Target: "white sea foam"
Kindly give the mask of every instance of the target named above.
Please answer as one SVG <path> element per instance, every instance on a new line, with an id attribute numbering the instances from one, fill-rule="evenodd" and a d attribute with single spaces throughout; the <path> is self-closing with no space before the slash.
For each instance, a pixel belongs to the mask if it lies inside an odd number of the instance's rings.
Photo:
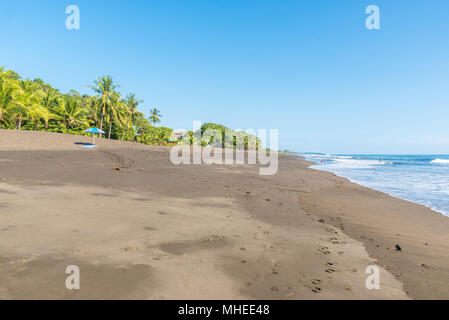
<path id="1" fill-rule="evenodd" d="M 313 168 L 332 172 L 337 175 L 347 178 L 351 181 L 389 194 L 395 197 L 421 204 L 441 213 L 445 215 L 449 216 L 449 180 L 447 174 L 447 170 L 449 163 L 449 159 L 435 155 L 424 156 L 420 155 L 416 156 L 410 155 L 380 155 L 378 159 L 376 156 L 346 155 L 342 156 L 336 155 L 332 155 L 328 158 L 324 155 L 320 155 L 320 158 L 314 156 L 313 160 L 316 164 Z"/>
<path id="2" fill-rule="evenodd" d="M 431 162 L 431 163 L 436 164 L 449 164 L 449 159 L 436 159 L 432 161 Z"/>
<path id="3" fill-rule="evenodd" d="M 307 154 L 302 156 L 313 158 L 327 158 L 327 156 L 323 154 Z"/>
<path id="4" fill-rule="evenodd" d="M 393 163 L 388 161 L 370 160 L 364 159 L 342 158 L 337 158 L 333 159 L 333 163 L 329 164 L 328 167 L 330 166 L 336 168 L 371 168 L 376 166 L 383 165 L 391 164 Z"/>

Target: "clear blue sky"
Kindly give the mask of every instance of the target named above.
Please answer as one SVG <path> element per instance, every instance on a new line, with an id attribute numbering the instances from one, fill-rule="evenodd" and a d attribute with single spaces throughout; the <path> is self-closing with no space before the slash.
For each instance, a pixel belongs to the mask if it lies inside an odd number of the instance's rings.
<path id="1" fill-rule="evenodd" d="M 87 87 L 97 76 L 106 73 L 114 77 L 123 95 L 133 91 L 145 101 L 141 111 L 146 111 L 155 106 L 163 112 L 163 125 L 175 128 L 191 128 L 193 120 L 221 123 L 233 128 L 278 128 L 281 149 L 338 153 L 449 153 L 449 0 L 368 0 L 317 0 L 299 1 L 232 0 L 124 1 L 76 0 L 68 1 L 30 0 L 26 1 L 1 1 L 0 6 L 0 25 L 1 35 L 0 64 L 30 78 L 39 77 L 64 92 L 73 89 L 83 93 L 91 93 Z M 381 12 L 381 31 L 370 31 L 365 28 L 365 8 L 371 4 L 379 5 Z M 71 31 L 65 28 L 65 8 L 72 4 L 78 5 L 81 12 L 81 30 Z"/>

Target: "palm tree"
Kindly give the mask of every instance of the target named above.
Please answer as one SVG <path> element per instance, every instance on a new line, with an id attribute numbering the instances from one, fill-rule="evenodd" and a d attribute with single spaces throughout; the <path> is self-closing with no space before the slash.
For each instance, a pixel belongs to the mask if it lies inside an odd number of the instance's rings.
<path id="1" fill-rule="evenodd" d="M 126 107 L 123 102 L 120 98 L 120 94 L 119 96 L 119 100 L 115 103 L 114 104 L 109 106 L 105 115 L 105 119 L 108 124 L 109 124 L 108 135 L 108 139 L 111 139 L 111 135 L 112 129 L 113 124 L 116 123 L 119 125 L 123 123 L 124 120 L 122 116 L 121 110 L 122 110 Z"/>
<path id="2" fill-rule="evenodd" d="M 113 80 L 111 76 L 104 75 L 96 80 L 94 86 L 90 86 L 97 94 L 98 100 L 100 116 L 100 129 L 104 128 L 103 127 L 104 118 L 106 117 L 110 120 L 116 118 L 117 106 L 120 100 L 120 94 L 115 90 L 119 87 L 114 84 Z M 111 133 L 112 123 L 110 123 L 109 130 L 109 139 Z"/>
<path id="3" fill-rule="evenodd" d="M 14 101 L 15 93 L 18 88 L 15 84 L 15 83 L 6 79 L 0 78 L 0 129 L 1 127 L 4 116 L 5 113 L 8 108 L 13 105 Z M 0 67 L 0 72 L 2 72 L 1 68 Z"/>
<path id="4" fill-rule="evenodd" d="M 143 100 L 139 99 L 134 93 L 129 93 L 125 100 L 126 102 L 126 104 L 130 110 L 131 116 L 131 120 L 133 124 L 134 122 L 134 114 L 139 104 L 143 103 Z"/>
<path id="5" fill-rule="evenodd" d="M 86 116 L 88 120 L 93 126 L 97 126 L 99 122 L 99 117 L 100 111 L 99 113 L 100 105 L 98 100 L 99 100 L 97 96 L 83 96 L 83 103 L 84 107 L 86 110 Z"/>
<path id="6" fill-rule="evenodd" d="M 44 120 L 45 130 L 48 130 L 49 126 L 49 121 L 53 119 L 60 119 L 59 117 L 46 108 L 42 108 L 40 115 L 41 119 Z"/>
<path id="7" fill-rule="evenodd" d="M 129 119 L 126 120 L 126 125 L 124 131 L 123 130 L 122 140 L 123 142 L 125 135 L 126 132 L 129 128 L 129 123 L 134 124 L 134 115 L 136 111 L 138 105 L 144 101 L 142 100 L 137 98 L 135 94 L 134 93 L 130 93 L 125 99 L 123 104 L 127 107 L 123 110 L 125 114 L 126 115 L 124 116 L 129 115 Z"/>
<path id="8" fill-rule="evenodd" d="M 160 112 L 157 108 L 152 108 L 154 109 L 150 110 L 150 115 L 149 119 L 153 126 L 156 124 L 161 122 L 160 118 L 162 117 L 161 113 Z"/>
<path id="9" fill-rule="evenodd" d="M 5 68 L 4 67 L 0 67 L 0 78 L 5 79 L 16 79 L 17 74 L 10 70 L 5 70 Z"/>
<path id="10" fill-rule="evenodd" d="M 171 135 L 172 131 L 171 129 L 163 127 L 158 127 L 155 134 L 156 135 L 157 143 L 160 145 L 164 145 L 165 142 L 167 142 Z"/>
<path id="11" fill-rule="evenodd" d="M 39 129 L 40 119 L 42 119 L 44 114 L 45 110 L 49 110 L 45 108 L 38 104 L 37 104 L 35 105 L 34 105 L 29 109 L 27 113 L 29 118 L 33 124 L 33 128 L 34 130 L 38 130 Z"/>
<path id="12" fill-rule="evenodd" d="M 64 98 L 63 103 L 59 110 L 58 115 L 62 120 L 65 126 L 67 134 L 69 130 L 72 126 L 81 125 L 86 125 L 87 121 L 85 117 L 85 109 L 83 108 L 82 101 L 77 96 L 69 95 L 65 95 Z"/>
<path id="13" fill-rule="evenodd" d="M 43 93 L 40 89 L 39 85 L 32 81 L 28 79 L 20 81 L 20 92 L 18 96 L 17 100 L 12 108 L 13 110 L 14 118 L 16 121 L 16 129 L 21 130 L 22 122 L 30 117 L 34 120 L 37 118 L 38 111 L 41 107 L 40 103 Z"/>
<path id="14" fill-rule="evenodd" d="M 125 136 L 129 128 L 129 124 L 131 121 L 132 116 L 130 108 L 127 105 L 126 100 L 123 100 L 121 106 L 118 111 L 118 116 L 120 123 L 124 125 L 123 130 L 122 136 L 121 137 L 121 141 L 124 141 Z"/>
<path id="15" fill-rule="evenodd" d="M 45 94 L 45 96 L 43 97 L 41 102 L 43 106 L 50 110 L 54 110 L 57 109 L 62 102 L 61 101 L 62 97 L 58 90 L 54 89 L 50 87 L 51 88 L 46 89 Z"/>

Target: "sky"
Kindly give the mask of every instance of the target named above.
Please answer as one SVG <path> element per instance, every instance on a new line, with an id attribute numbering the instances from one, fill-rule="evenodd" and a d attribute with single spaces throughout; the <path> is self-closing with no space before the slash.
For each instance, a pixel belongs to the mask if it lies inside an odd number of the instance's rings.
<path id="1" fill-rule="evenodd" d="M 219 123 L 234 129 L 279 129 L 279 149 L 303 152 L 392 154 L 449 154 L 449 0 L 347 0 L 343 1 L 325 0 L 127 0 L 39 0 L 0 2 L 0 65 L 17 72 L 25 78 L 39 78 L 64 92 L 74 89 L 81 93 L 94 94 L 88 87 L 99 75 L 110 74 L 118 85 L 122 96 L 134 91 L 144 101 L 139 110 L 147 113 L 153 107 L 160 109 L 163 116 L 161 125 L 173 128 L 192 129 L 193 120 Z M 365 8 L 376 4 L 380 10 L 380 30 L 367 30 Z M 76 4 L 80 10 L 80 30 L 66 29 L 66 8 Z"/>

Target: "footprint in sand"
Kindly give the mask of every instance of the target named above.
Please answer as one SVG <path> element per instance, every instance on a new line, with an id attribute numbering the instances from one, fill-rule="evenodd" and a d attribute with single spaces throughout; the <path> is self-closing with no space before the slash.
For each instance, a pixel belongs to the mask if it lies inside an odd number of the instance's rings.
<path id="1" fill-rule="evenodd" d="M 24 268 L 19 268 L 9 274 L 13 275 L 11 276 L 15 276 L 26 271 L 28 269 Z"/>
<path id="2" fill-rule="evenodd" d="M 332 254 L 331 253 L 331 252 L 327 250 L 330 248 L 326 247 L 322 247 L 318 249 L 318 251 L 326 255 Z"/>
<path id="3" fill-rule="evenodd" d="M 331 237 L 333 238 L 329 238 L 329 242 L 331 242 L 333 244 L 347 244 L 343 241 L 342 241 L 339 239 L 335 237 Z"/>
<path id="4" fill-rule="evenodd" d="M 30 259 L 19 259 L 11 261 L 8 263 L 14 265 L 21 264 L 26 264 L 32 260 Z"/>
<path id="5" fill-rule="evenodd" d="M 311 292 L 318 293 L 319 293 L 323 290 L 319 287 L 315 287 L 311 289 L 313 291 Z"/>
<path id="6" fill-rule="evenodd" d="M 136 247 L 124 247 L 123 249 L 122 247 L 120 251 L 123 252 L 136 252 L 140 251 L 140 248 Z"/>
<path id="7" fill-rule="evenodd" d="M 330 242 L 333 244 L 347 244 L 343 241 L 341 241 L 337 239 L 333 240 Z"/>
<path id="8" fill-rule="evenodd" d="M 311 282 L 313 286 L 311 287 L 310 287 L 312 291 L 312 292 L 317 293 L 319 293 L 323 290 L 319 287 L 318 286 L 323 282 L 319 279 L 312 279 Z"/>

